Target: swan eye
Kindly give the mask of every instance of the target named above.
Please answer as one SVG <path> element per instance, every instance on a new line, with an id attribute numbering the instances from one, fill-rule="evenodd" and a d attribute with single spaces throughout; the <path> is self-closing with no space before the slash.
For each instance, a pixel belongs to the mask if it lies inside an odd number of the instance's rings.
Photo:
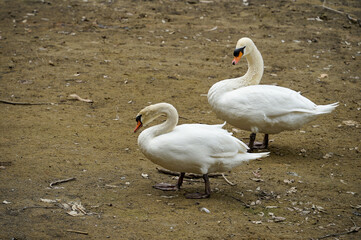
<path id="1" fill-rule="evenodd" d="M 239 57 L 239 56 L 241 52 L 243 56 L 244 52 L 245 46 L 244 47 L 238 48 L 234 50 L 234 57 Z"/>
<path id="2" fill-rule="evenodd" d="M 141 119 L 142 115 L 138 115 L 136 118 L 136 122 L 142 122 Z"/>

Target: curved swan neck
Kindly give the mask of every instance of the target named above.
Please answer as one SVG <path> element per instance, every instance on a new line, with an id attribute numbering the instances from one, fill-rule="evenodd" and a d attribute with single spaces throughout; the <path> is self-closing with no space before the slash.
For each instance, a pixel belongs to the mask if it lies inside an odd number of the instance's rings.
<path id="1" fill-rule="evenodd" d="M 152 131 L 154 137 L 163 134 L 167 133 L 173 130 L 176 126 L 178 122 L 178 115 L 177 111 L 172 105 L 165 103 L 159 103 L 161 104 L 157 104 L 157 112 L 158 116 L 165 114 L 166 116 L 166 121 L 158 125 L 151 127 Z"/>
<path id="2" fill-rule="evenodd" d="M 255 45 L 254 47 L 253 52 L 246 56 L 246 57 L 248 64 L 248 69 L 247 73 L 243 76 L 240 78 L 243 78 L 243 82 L 247 85 L 245 86 L 252 85 L 258 85 L 260 82 L 263 75 L 264 67 L 263 59 L 261 55 L 261 54 L 256 47 Z"/>

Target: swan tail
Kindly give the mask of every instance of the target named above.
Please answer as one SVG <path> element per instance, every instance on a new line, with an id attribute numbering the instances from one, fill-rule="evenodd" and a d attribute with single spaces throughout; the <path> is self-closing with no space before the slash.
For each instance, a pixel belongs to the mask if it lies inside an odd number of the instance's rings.
<path id="1" fill-rule="evenodd" d="M 262 153 L 250 153 L 252 156 L 252 160 L 261 158 L 266 157 L 268 157 L 270 153 L 271 152 L 264 152 Z"/>
<path id="2" fill-rule="evenodd" d="M 270 153 L 269 152 L 265 152 L 263 153 L 247 153 L 241 154 L 241 156 L 234 162 L 236 166 L 237 165 L 238 165 L 243 162 L 257 159 L 269 156 Z"/>
<path id="3" fill-rule="evenodd" d="M 266 153 L 244 153 L 238 154 L 238 156 L 237 157 L 229 158 L 224 158 L 218 163 L 222 166 L 223 166 L 221 171 L 230 171 L 231 169 L 251 160 L 253 160 L 269 156 L 269 152 L 264 152 Z M 221 170 L 218 167 L 217 171 Z"/>
<path id="4" fill-rule="evenodd" d="M 326 105 L 318 105 L 316 108 L 316 113 L 319 114 L 326 114 L 331 112 L 340 104 L 337 102 L 335 103 L 334 103 Z"/>
<path id="5" fill-rule="evenodd" d="M 226 124 L 226 120 L 225 122 L 221 124 L 217 124 L 217 125 L 219 128 L 223 128 Z"/>

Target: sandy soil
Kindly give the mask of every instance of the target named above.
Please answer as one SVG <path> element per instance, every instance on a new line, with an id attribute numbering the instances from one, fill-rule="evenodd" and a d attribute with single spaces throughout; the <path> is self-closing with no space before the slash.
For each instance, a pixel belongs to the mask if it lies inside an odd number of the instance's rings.
<path id="1" fill-rule="evenodd" d="M 360 239 L 361 214 L 360 111 L 361 106 L 360 89 L 361 27 L 344 15 L 324 8 L 319 0 L 276 1 L 231 1 L 99 0 L 69 1 L 41 0 L 2 0 L 0 4 L 0 99 L 13 102 L 40 103 L 44 105 L 15 105 L 0 103 L 0 202 L 0 239 L 316 239 L 324 236 L 334 239 Z M 223 79 L 240 76 L 246 72 L 247 65 L 244 59 L 236 66 L 231 65 L 233 51 L 237 40 L 245 36 L 252 38 L 264 57 L 265 69 L 262 84 L 276 84 L 294 89 L 319 104 L 341 102 L 337 110 L 296 131 L 271 136 L 270 157 L 241 166 L 228 173 L 228 179 L 238 185 L 230 186 L 221 178 L 211 178 L 212 196 L 208 200 L 186 200 L 183 193 L 203 190 L 204 184 L 200 179 L 188 179 L 182 190 L 177 192 L 163 192 L 152 188 L 153 183 L 177 181 L 174 177 L 156 172 L 156 166 L 144 157 L 137 147 L 137 134 L 133 133 L 136 113 L 149 103 L 166 102 L 173 104 L 180 113 L 180 123 L 222 123 L 212 112 L 205 96 L 212 84 Z M 357 0 L 343 1 L 327 1 L 327 5 L 361 20 L 361 3 Z M 235 130 L 227 124 L 227 129 L 246 142 L 249 132 Z M 90 103 L 68 99 L 71 93 L 94 101 Z M 50 188 L 50 183 L 70 177 L 76 180 L 55 184 Z"/>

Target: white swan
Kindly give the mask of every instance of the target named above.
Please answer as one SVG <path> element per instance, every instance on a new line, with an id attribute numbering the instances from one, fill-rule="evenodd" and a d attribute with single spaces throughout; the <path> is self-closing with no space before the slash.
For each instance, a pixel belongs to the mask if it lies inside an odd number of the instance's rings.
<path id="1" fill-rule="evenodd" d="M 259 51 L 251 39 L 247 38 L 240 38 L 237 43 L 232 64 L 235 66 L 242 56 L 246 57 L 248 64 L 248 71 L 244 76 L 225 80 L 218 82 L 211 87 L 208 93 L 208 101 L 216 115 L 221 119 L 240 129 L 251 131 L 250 141 L 249 146 L 251 150 L 254 148 L 268 148 L 268 134 L 273 134 L 288 130 L 294 130 L 299 128 L 303 125 L 317 118 L 319 115 L 329 113 L 337 107 L 338 103 L 326 105 L 317 105 L 297 92 L 287 88 L 269 85 L 258 85 L 262 78 L 264 65 L 262 57 Z M 265 133 L 263 144 L 254 144 L 256 133 Z"/>
<path id="2" fill-rule="evenodd" d="M 144 125 L 148 124 L 161 115 L 166 115 L 166 121 L 161 124 L 153 126 L 143 131 L 138 138 L 138 144 L 144 155 L 154 163 L 172 171 L 181 172 L 177 185 L 173 185 L 162 183 L 155 185 L 155 188 L 163 190 L 178 190 L 181 186 L 185 172 L 191 173 L 202 174 L 205 182 L 205 194 L 196 193 L 190 194 L 186 194 L 186 198 L 206 198 L 210 196 L 210 186 L 207 174 L 213 172 L 221 172 L 228 171 L 246 161 L 268 156 L 270 153 L 247 153 L 248 148 L 246 144 L 234 137 L 228 132 L 221 128 L 225 125 L 185 124 L 177 126 L 178 120 L 178 115 L 177 111 L 171 104 L 165 103 L 159 103 L 143 108 L 136 117 L 137 125 L 134 132 Z"/>

